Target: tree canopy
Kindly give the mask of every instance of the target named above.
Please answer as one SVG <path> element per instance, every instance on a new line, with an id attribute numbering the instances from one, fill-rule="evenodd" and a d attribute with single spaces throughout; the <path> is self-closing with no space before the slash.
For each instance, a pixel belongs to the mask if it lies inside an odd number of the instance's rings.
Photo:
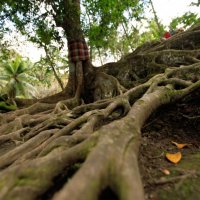
<path id="1" fill-rule="evenodd" d="M 66 35 L 65 25 L 68 19 L 66 7 L 68 0 L 58 1 L 39 1 L 1 1 L 1 17 L 2 29 L 6 23 L 12 22 L 17 29 L 23 34 L 27 36 L 29 40 L 36 43 L 40 46 L 45 46 L 50 45 L 55 42 L 58 48 L 62 47 L 63 43 L 62 39 Z M 149 1 L 132 1 L 128 0 L 121 2 L 117 0 L 107 1 L 100 0 L 102 1 L 81 1 L 81 26 L 85 35 L 88 39 L 91 48 L 102 48 L 107 49 L 113 47 L 113 44 L 108 45 L 114 39 L 116 43 L 115 35 L 118 35 L 118 28 L 121 27 L 125 32 L 126 38 L 131 45 L 134 44 L 131 40 L 130 31 L 136 31 L 137 27 L 133 25 L 129 26 L 128 25 L 130 21 L 139 21 L 144 18 L 144 9 L 147 5 Z M 72 8 L 71 14 L 72 16 L 74 12 Z M 8 26 L 6 30 L 8 30 Z"/>

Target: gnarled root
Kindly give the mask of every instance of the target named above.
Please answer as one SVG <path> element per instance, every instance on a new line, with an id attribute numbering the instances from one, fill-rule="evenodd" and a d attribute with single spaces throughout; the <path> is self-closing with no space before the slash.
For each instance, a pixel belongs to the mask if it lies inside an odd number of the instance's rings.
<path id="1" fill-rule="evenodd" d="M 0 127 L 1 132 L 0 141 L 4 142 L 16 140 L 20 142 L 0 155 L 0 199 L 6 199 L 35 200 L 52 190 L 53 182 L 57 179 L 62 179 L 60 187 L 53 191 L 53 199 L 90 200 L 98 199 L 99 196 L 105 188 L 110 188 L 116 195 L 120 199 L 132 200 L 133 199 L 144 199 L 144 192 L 140 177 L 138 163 L 137 159 L 141 136 L 140 132 L 145 121 L 156 109 L 162 105 L 176 101 L 195 90 L 200 89 L 200 63 L 166 70 L 165 73 L 161 74 L 155 76 L 147 82 L 137 86 L 116 97 L 99 101 L 89 104 L 79 106 L 70 110 L 65 109 L 60 112 L 53 112 L 54 107 L 44 104 L 45 108 L 37 112 L 33 105 L 32 109 L 21 110 L 6 115 L 5 124 Z M 6 131 L 6 126 L 11 125 L 14 115 L 17 119 L 14 122 L 18 121 L 20 125 L 13 131 Z M 79 167 L 79 169 L 69 181 L 70 169 Z M 0 146 L 2 153 L 4 147 Z M 49 107 L 50 112 L 45 109 Z M 183 75 L 187 73 L 187 77 Z"/>

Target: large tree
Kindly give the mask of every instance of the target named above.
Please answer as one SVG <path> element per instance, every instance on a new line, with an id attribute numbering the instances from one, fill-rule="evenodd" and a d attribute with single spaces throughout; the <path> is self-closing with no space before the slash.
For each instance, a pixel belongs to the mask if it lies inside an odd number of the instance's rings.
<path id="1" fill-rule="evenodd" d="M 5 23 L 8 19 L 13 22 L 18 29 L 24 34 L 28 36 L 30 40 L 35 41 L 41 45 L 39 46 L 44 46 L 54 40 L 61 43 L 61 38 L 58 27 L 61 27 L 68 42 L 68 55 L 70 63 L 69 70 L 69 77 L 68 84 L 65 91 L 61 94 L 64 94 L 64 98 L 69 97 L 76 97 L 72 100 L 75 105 L 80 104 L 80 98 L 83 98 L 87 102 L 91 101 L 96 98 L 92 93 L 88 99 L 88 91 L 95 90 L 90 85 L 94 85 L 94 81 L 90 81 L 96 79 L 97 74 L 92 66 L 89 57 L 89 51 L 85 39 L 84 30 L 88 36 L 92 43 L 91 33 L 87 33 L 93 30 L 82 29 L 82 24 L 87 28 L 87 23 L 83 21 L 81 25 L 81 17 L 80 0 L 75 0 L 71 1 L 69 0 L 55 1 L 43 0 L 25 1 L 1 1 L 1 18 Z M 85 7 L 89 17 L 93 15 L 92 23 L 99 27 L 95 32 L 95 39 L 101 41 L 110 35 L 111 31 L 118 28 L 120 24 L 126 22 L 125 12 L 129 12 L 129 14 L 134 16 L 137 21 L 142 14 L 143 6 L 147 3 L 144 1 L 133 1 L 127 0 L 122 3 L 118 0 L 106 1 L 103 0 L 99 1 L 87 1 L 81 1 L 83 9 Z M 102 76 L 100 73 L 98 76 Z M 56 96 L 57 101 L 58 96 Z"/>
<path id="2" fill-rule="evenodd" d="M 109 188 L 116 194 L 116 198 L 123 200 L 144 199 L 144 193 L 139 171 L 138 156 L 141 134 L 141 129 L 148 117 L 160 106 L 179 100 L 200 88 L 200 26 L 196 26 L 176 35 L 165 41 L 154 41 L 146 43 L 116 63 L 109 63 L 97 69 L 93 68 L 88 59 L 73 63 L 75 70 L 71 72 L 71 78 L 76 75 L 76 85 L 71 79 L 67 88 L 76 88 L 72 94 L 76 96 L 76 100 L 84 99 L 83 105 L 76 106 L 81 102 L 68 100 L 60 101 L 58 96 L 50 97 L 49 103 L 40 101 L 28 107 L 13 112 L 0 114 L 0 131 L 0 199 L 51 199 L 60 200 L 64 199 L 81 200 L 88 200 L 101 199 L 100 194 L 104 189 Z M 84 42 L 84 38 L 80 23 L 79 1 L 44 1 L 50 4 L 55 9 L 51 11 L 58 25 L 62 24 L 69 42 Z M 25 4 L 29 5 L 30 1 L 22 1 L 19 7 Z M 8 4 L 4 8 L 6 14 L 9 9 Z M 56 19 L 56 13 L 60 12 L 60 17 Z M 15 4 L 15 2 L 9 1 L 7 3 Z M 34 5 L 40 5 L 34 0 Z M 83 90 L 83 77 L 85 77 Z M 47 5 L 46 10 L 50 9 Z"/>

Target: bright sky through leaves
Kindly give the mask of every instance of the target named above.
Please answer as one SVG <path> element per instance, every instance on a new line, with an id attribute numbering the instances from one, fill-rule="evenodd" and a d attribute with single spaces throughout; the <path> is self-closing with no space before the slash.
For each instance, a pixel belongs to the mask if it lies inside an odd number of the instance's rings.
<path id="1" fill-rule="evenodd" d="M 159 18 L 164 25 L 168 25 L 172 18 L 183 15 L 186 12 L 190 11 L 196 13 L 200 13 L 200 7 L 193 7 L 189 6 L 191 3 L 192 2 L 191 0 L 152 0 L 156 11 Z M 196 1 L 193 0 L 193 1 L 194 2 Z"/>
<path id="2" fill-rule="evenodd" d="M 153 4 L 154 4 L 155 10 L 157 14 L 159 19 L 165 26 L 169 25 L 169 23 L 171 20 L 171 19 L 182 15 L 186 12 L 190 11 L 196 13 L 200 13 L 200 7 L 191 7 L 189 6 L 193 0 L 152 0 Z M 40 50 L 32 44 L 27 42 L 23 42 L 24 40 L 24 38 L 19 38 L 18 41 L 19 39 L 20 46 L 17 48 L 18 52 L 26 57 L 28 57 L 34 62 L 38 61 L 39 60 L 42 53 L 44 54 L 44 52 Z M 146 14 L 150 16 L 148 17 L 153 17 L 153 15 L 152 13 Z"/>

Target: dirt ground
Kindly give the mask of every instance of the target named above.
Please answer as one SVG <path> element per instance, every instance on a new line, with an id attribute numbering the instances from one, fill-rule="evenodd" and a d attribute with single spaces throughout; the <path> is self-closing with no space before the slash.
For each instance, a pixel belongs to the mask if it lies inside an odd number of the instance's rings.
<path id="1" fill-rule="evenodd" d="M 186 97 L 184 101 L 179 102 L 175 105 L 168 105 L 159 109 L 159 110 L 150 117 L 142 131 L 142 137 L 139 160 L 140 164 L 141 172 L 147 200 L 184 200 L 196 200 L 200 199 L 200 125 L 200 91 L 196 91 L 191 97 Z M 182 153 L 182 158 L 180 162 L 175 165 L 166 159 L 166 153 L 175 153 L 179 151 Z M 187 147 L 179 150 L 172 142 L 173 141 L 179 143 L 185 143 L 192 144 Z"/>

